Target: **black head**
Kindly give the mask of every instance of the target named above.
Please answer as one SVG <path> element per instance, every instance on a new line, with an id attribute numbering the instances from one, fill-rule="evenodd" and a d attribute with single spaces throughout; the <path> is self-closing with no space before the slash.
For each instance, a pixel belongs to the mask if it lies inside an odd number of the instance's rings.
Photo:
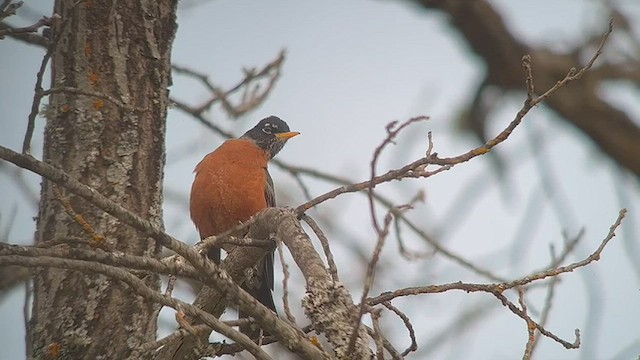
<path id="1" fill-rule="evenodd" d="M 270 158 L 273 158 L 283 147 L 287 140 L 295 136 L 299 135 L 299 132 L 291 132 L 287 123 L 275 116 L 270 116 L 264 119 L 263 119 L 253 128 L 247 131 L 241 138 L 247 138 L 253 140 L 260 148 L 269 153 Z"/>

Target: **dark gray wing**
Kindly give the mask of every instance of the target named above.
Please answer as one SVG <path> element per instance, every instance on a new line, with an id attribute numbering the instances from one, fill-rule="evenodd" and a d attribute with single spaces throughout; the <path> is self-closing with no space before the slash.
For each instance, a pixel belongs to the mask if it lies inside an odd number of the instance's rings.
<path id="1" fill-rule="evenodd" d="M 274 272 L 273 268 L 274 254 L 273 252 L 269 252 L 265 257 L 265 277 L 266 283 L 269 289 L 273 290 L 274 286 Z M 275 191 L 273 181 L 267 169 L 265 169 L 267 177 L 267 181 L 265 189 L 265 194 L 266 202 L 268 207 L 275 207 L 276 205 Z"/>
<path id="2" fill-rule="evenodd" d="M 265 194 L 266 202 L 268 207 L 275 207 L 276 205 L 275 193 L 273 181 L 267 169 L 265 169 L 267 180 L 266 186 L 265 189 Z"/>
<path id="3" fill-rule="evenodd" d="M 274 287 L 274 268 L 273 264 L 274 258 L 274 251 L 269 251 L 262 260 L 262 272 L 256 276 L 261 277 L 259 284 L 248 287 L 246 283 L 242 287 L 261 303 L 276 313 L 277 313 L 272 295 L 272 291 Z M 275 207 L 275 195 L 273 182 L 269 172 L 265 169 L 267 180 L 265 188 L 265 198 L 268 207 Z M 253 339 L 257 338 L 260 334 L 260 329 L 250 325 L 240 326 L 240 331 Z M 239 316 L 241 319 L 248 316 L 240 310 Z"/>

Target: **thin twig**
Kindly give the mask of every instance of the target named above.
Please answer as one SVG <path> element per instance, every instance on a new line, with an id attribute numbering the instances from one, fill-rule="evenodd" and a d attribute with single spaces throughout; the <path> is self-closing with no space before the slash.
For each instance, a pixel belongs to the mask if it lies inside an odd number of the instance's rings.
<path id="1" fill-rule="evenodd" d="M 323 356 L 321 351 L 300 337 L 298 333 L 288 330 L 293 330 L 289 324 L 279 319 L 267 308 L 238 286 L 215 264 L 204 257 L 196 250 L 184 243 L 177 240 L 149 222 L 102 195 L 97 191 L 73 178 L 63 171 L 36 159 L 29 155 L 20 154 L 0 145 L 0 157 L 16 165 L 34 172 L 64 187 L 71 192 L 83 198 L 104 211 L 112 215 L 124 223 L 138 230 L 143 234 L 152 238 L 160 245 L 167 247 L 185 258 L 199 273 L 199 280 L 226 293 L 229 298 L 234 300 L 250 315 L 260 319 L 261 325 L 268 324 L 269 327 L 277 324 L 276 329 L 289 333 L 294 333 L 292 337 L 284 337 L 280 338 L 291 350 L 309 358 L 317 358 Z"/>
<path id="2" fill-rule="evenodd" d="M 200 253 L 205 253 L 209 248 L 218 247 L 223 244 L 230 244 L 238 246 L 249 246 L 254 247 L 271 248 L 274 243 L 270 240 L 253 239 L 248 237 L 240 238 L 233 235 L 234 234 L 241 233 L 255 223 L 258 217 L 254 216 L 248 220 L 239 224 L 233 228 L 214 236 L 210 236 L 200 241 L 192 246 L 194 250 Z M 181 254 L 168 256 L 162 259 L 163 264 L 172 261 L 173 261 L 181 257 Z"/>
<path id="3" fill-rule="evenodd" d="M 247 350 L 236 344 L 222 344 L 215 354 L 218 356 L 225 355 L 234 355 L 241 352 Z M 267 336 L 269 337 L 264 337 L 263 341 L 263 345 L 267 345 L 278 341 L 274 336 Z M 300 330 L 306 334 L 314 330 L 312 325 L 307 325 Z M 231 320 L 225 323 L 233 323 Z M 238 322 L 237 320 L 234 322 Z"/>
<path id="4" fill-rule="evenodd" d="M 357 340 L 362 318 L 368 308 L 367 297 L 371 288 L 373 285 L 375 268 L 380 256 L 384 243 L 389 231 L 389 227 L 393 218 L 390 212 L 388 213 L 384 220 L 384 225 L 379 234 L 373 254 L 368 266 L 366 275 L 365 276 L 365 281 L 360 303 L 358 307 L 358 313 L 355 319 L 354 325 L 354 329 L 351 335 L 347 352 L 350 353 L 355 345 Z"/>
<path id="5" fill-rule="evenodd" d="M 383 343 L 384 349 L 388 350 L 387 351 L 391 356 L 393 360 L 402 360 L 403 358 L 401 355 L 385 337 L 380 334 L 380 337 Z M 375 338 L 376 335 L 374 329 L 370 328 L 369 326 L 363 325 L 368 334 L 371 338 Z"/>
<path id="6" fill-rule="evenodd" d="M 581 78 L 585 72 L 591 69 L 597 59 L 602 53 L 604 47 L 609 37 L 613 30 L 613 18 L 611 18 L 609 22 L 608 27 L 599 44 L 594 55 L 590 59 L 587 64 L 577 71 L 575 68 L 571 68 L 563 79 L 555 83 L 556 84 L 541 95 L 531 100 L 531 105 L 534 106 L 542 102 L 552 94 L 565 85 L 570 82 Z"/>
<path id="7" fill-rule="evenodd" d="M 389 301 L 400 296 L 415 295 L 429 293 L 438 293 L 453 290 L 462 290 L 466 292 L 485 292 L 493 294 L 496 297 L 516 315 L 520 317 L 537 330 L 543 335 L 559 343 L 568 349 L 578 348 L 580 344 L 580 336 L 578 328 L 575 332 L 576 337 L 573 343 L 565 341 L 546 329 L 541 324 L 536 322 L 524 311 L 520 309 L 503 295 L 503 291 L 514 288 L 519 288 L 530 283 L 550 277 L 556 278 L 561 274 L 573 271 L 600 259 L 602 251 L 614 236 L 623 219 L 626 214 L 626 209 L 621 209 L 616 220 L 611 226 L 608 233 L 602 241 L 596 250 L 584 259 L 566 266 L 562 266 L 532 274 L 528 276 L 507 283 L 489 284 L 475 284 L 458 282 L 454 283 L 401 289 L 391 292 L 384 293 L 375 298 L 367 299 L 367 304 L 371 306 Z"/>
<path id="8" fill-rule="evenodd" d="M 429 120 L 427 116 L 419 116 L 410 119 L 397 126 L 398 122 L 396 121 L 389 123 L 386 127 L 387 135 L 380 145 L 374 151 L 370 166 L 370 179 L 368 189 L 369 208 L 372 224 L 377 235 L 377 239 L 373 254 L 367 268 L 363 292 L 361 296 L 361 300 L 357 317 L 355 319 L 354 329 L 350 337 L 348 349 L 348 354 L 352 351 L 358 337 L 361 319 L 367 308 L 366 300 L 373 285 L 375 274 L 375 269 L 389 232 L 389 228 L 392 222 L 393 218 L 391 210 L 385 215 L 383 227 L 380 227 L 377 217 L 375 204 L 374 189 L 375 185 L 372 180 L 376 178 L 377 164 L 380 156 L 385 148 L 390 144 L 394 143 L 395 138 L 400 134 L 400 132 L 416 122 Z M 403 206 L 395 209 L 407 208 L 407 206 Z"/>
<path id="9" fill-rule="evenodd" d="M 7 18 L 7 17 L 15 15 L 17 10 L 18 9 L 23 5 L 23 1 L 19 1 L 13 4 L 11 0 L 4 0 L 2 4 L 0 4 L 0 20 Z"/>
<path id="10" fill-rule="evenodd" d="M 552 277 L 547 286 L 547 295 L 546 295 L 542 311 L 540 315 L 539 324 L 544 327 L 546 326 L 551 310 L 556 287 L 560 282 L 560 277 Z M 572 239 L 568 239 L 565 244 L 565 248 L 562 253 L 561 257 L 557 257 L 553 249 L 553 246 L 550 247 L 551 257 L 551 267 L 555 267 L 559 265 L 568 254 L 572 252 L 578 242 L 584 233 L 584 228 Z M 532 357 L 537 345 L 539 342 L 539 337 L 535 336 L 531 348 L 529 357 Z"/>
<path id="11" fill-rule="evenodd" d="M 432 250 L 427 252 L 423 252 L 411 251 L 407 249 L 404 243 L 401 228 L 401 220 L 406 219 L 403 212 L 405 208 L 391 208 L 391 212 L 394 217 L 394 228 L 400 254 L 404 256 L 407 260 L 414 260 L 425 259 L 435 255 L 436 251 Z M 407 208 L 411 208 L 418 202 L 424 202 L 425 196 L 424 191 L 419 191 L 413 198 L 405 207 Z"/>
<path id="12" fill-rule="evenodd" d="M 333 281 L 339 282 L 339 276 L 336 264 L 332 253 L 330 247 L 329 240 L 313 218 L 306 214 L 302 214 L 300 219 L 306 222 L 314 232 L 320 241 L 322 246 Z"/>
<path id="13" fill-rule="evenodd" d="M 161 339 L 153 341 L 143 344 L 137 349 L 141 354 L 145 354 L 155 350 L 163 346 L 173 342 L 182 338 L 192 333 L 184 329 L 179 329 Z M 197 334 L 209 332 L 211 331 L 211 327 L 206 324 L 202 324 L 198 325 L 193 325 L 191 330 Z"/>
<path id="14" fill-rule="evenodd" d="M 76 246 L 69 246 L 65 237 L 63 244 L 53 247 L 44 248 L 40 247 L 12 245 L 0 243 L 0 256 L 44 257 L 73 260 L 78 260 L 117 267 L 125 269 L 141 271 L 147 271 L 162 275 L 178 275 L 188 279 L 199 280 L 200 274 L 190 264 L 173 262 L 165 264 L 154 258 L 143 256 L 137 256 L 120 253 L 109 252 L 98 249 L 86 249 Z"/>
<path id="15" fill-rule="evenodd" d="M 265 248 L 272 248 L 274 243 L 270 240 L 254 239 L 246 237 L 241 238 L 236 236 L 226 235 L 222 235 L 212 236 L 204 239 L 199 242 L 197 248 L 200 250 L 204 250 L 208 249 L 212 247 L 223 247 L 220 245 L 226 245 L 245 246 Z M 239 229 L 247 228 L 248 225 L 239 225 Z"/>
<path id="16" fill-rule="evenodd" d="M 37 32 L 41 27 L 46 26 L 50 26 L 51 22 L 51 19 L 47 17 L 43 17 L 35 23 L 29 26 L 16 28 L 12 27 L 8 27 L 0 30 L 0 40 L 4 39 L 5 36 L 10 36 L 20 34 Z"/>
<path id="17" fill-rule="evenodd" d="M 280 75 L 281 69 L 286 56 L 286 51 L 282 50 L 274 60 L 264 66 L 259 70 L 251 69 L 245 70 L 245 76 L 240 82 L 228 90 L 224 91 L 212 83 L 207 75 L 198 72 L 181 66 L 172 65 L 172 69 L 177 73 L 182 73 L 198 80 L 214 95 L 203 104 L 197 107 L 192 107 L 182 103 L 180 107 L 183 110 L 197 117 L 201 116 L 204 112 L 211 108 L 216 102 L 220 102 L 227 113 L 233 117 L 237 117 L 253 109 L 265 100 L 266 96 L 270 93 Z M 245 93 L 240 104 L 234 106 L 228 99 L 231 95 L 244 88 Z M 259 80 L 264 77 L 268 77 L 267 86 L 261 92 L 258 86 L 249 91 L 250 86 L 254 81 Z M 171 100 L 177 103 L 181 103 L 173 99 Z"/>
<path id="18" fill-rule="evenodd" d="M 544 327 L 549 319 L 550 312 L 553 302 L 555 291 L 556 286 L 561 280 L 557 277 L 552 278 L 547 287 L 547 293 L 543 307 L 540 317 L 539 324 Z M 538 343 L 538 337 L 534 337 L 534 340 L 530 352 L 530 357 L 532 356 Z"/>
<path id="19" fill-rule="evenodd" d="M 416 234 L 423 239 L 433 247 L 435 251 L 468 269 L 492 280 L 499 281 L 504 281 L 504 279 L 492 273 L 487 269 L 483 269 L 465 259 L 460 255 L 446 248 L 426 233 L 410 220 L 401 213 L 394 213 L 395 217 L 400 219 Z M 334 197 L 342 193 L 355 192 L 364 190 L 369 186 L 366 182 L 355 185 L 352 181 L 333 175 L 322 172 L 312 168 L 306 168 L 285 163 L 282 160 L 274 159 L 272 163 L 297 178 L 301 173 L 312 177 L 321 179 L 341 185 L 339 193 L 332 192 Z M 193 108 L 179 101 L 172 99 L 176 107 L 188 114 L 198 121 L 207 128 L 218 134 L 224 138 L 232 138 L 234 135 L 224 130 L 205 118 Z M 318 201 L 319 197 L 308 201 L 296 209 L 298 215 L 302 214 L 306 209 L 316 205 L 307 205 Z M 373 196 L 388 209 L 392 209 L 394 205 L 390 201 L 376 193 Z M 433 148 L 433 142 L 431 138 L 431 132 L 429 132 L 429 149 L 426 154 L 430 156 Z M 424 166 L 422 166 L 420 172 L 426 177 L 434 175 L 433 173 L 423 174 Z M 305 197 L 309 198 L 308 190 L 302 187 Z M 445 166 L 438 169 L 438 171 L 444 171 L 449 169 L 449 166 Z M 417 255 L 417 257 L 422 257 L 422 255 Z M 327 199 L 317 202 L 320 203 Z M 298 181 L 301 186 L 303 185 Z"/>
<path id="20" fill-rule="evenodd" d="M 374 196 L 374 189 L 375 185 L 373 181 L 376 178 L 377 166 L 380 156 L 385 148 L 390 144 L 394 143 L 395 138 L 399 135 L 401 131 L 413 124 L 420 121 L 427 121 L 429 118 L 425 116 L 419 116 L 417 117 L 411 118 L 397 126 L 398 122 L 396 121 L 389 123 L 386 127 L 387 135 L 380 145 L 374 150 L 373 156 L 370 165 L 370 178 L 368 187 L 369 207 L 371 220 L 375 231 L 380 234 L 382 230 L 379 225 L 376 214 Z"/>
<path id="21" fill-rule="evenodd" d="M 522 64 L 525 71 L 525 83 L 527 90 L 527 100 L 532 102 L 535 98 L 535 90 L 534 86 L 533 79 L 531 64 L 531 56 L 528 54 L 522 57 Z"/>
<path id="22" fill-rule="evenodd" d="M 400 297 L 412 295 L 440 293 L 452 290 L 459 290 L 467 292 L 486 292 L 490 293 L 499 292 L 525 285 L 548 278 L 557 276 L 565 273 L 572 272 L 579 268 L 586 266 L 595 261 L 599 260 L 602 252 L 609 242 L 615 235 L 615 231 L 620 225 L 626 214 L 627 209 L 621 209 L 616 220 L 611 226 L 608 233 L 596 250 L 584 259 L 565 266 L 561 266 L 533 273 L 527 276 L 512 281 L 492 284 L 483 284 L 458 282 L 438 285 L 405 288 L 383 293 L 378 296 L 367 299 L 367 303 L 372 306 Z"/>
<path id="23" fill-rule="evenodd" d="M 412 352 L 417 351 L 418 347 L 414 329 L 410 321 L 409 317 L 396 307 L 391 304 L 392 303 L 388 301 L 381 304 L 396 314 L 403 322 L 409 333 L 410 339 L 411 339 L 411 343 L 408 348 L 404 350 L 401 354 L 402 358 Z"/>
<path id="24" fill-rule="evenodd" d="M 439 253 L 465 268 L 489 279 L 495 281 L 506 282 L 506 279 L 497 275 L 486 269 L 480 267 L 467 260 L 461 255 L 447 248 L 409 219 L 400 211 L 393 211 L 394 205 L 391 201 L 375 192 L 374 198 L 388 209 L 392 211 L 393 215 L 396 219 L 401 219 L 405 225 L 419 237 L 428 243 L 433 249 L 435 253 Z M 337 184 L 342 185 L 342 187 L 353 185 L 353 182 L 343 178 L 321 172 L 311 168 L 307 168 L 285 164 L 277 160 L 271 161 L 284 168 L 294 168 L 297 173 L 302 173 L 315 178 L 319 178 Z"/>
<path id="25" fill-rule="evenodd" d="M 525 321 L 527 326 L 528 338 L 523 356 L 523 360 L 530 360 L 536 340 L 536 326 L 532 319 L 528 317 Z M 518 300 L 523 314 L 528 315 L 528 311 L 525 299 L 525 293 L 522 287 L 517 287 L 518 295 Z"/>
<path id="26" fill-rule="evenodd" d="M 34 33 L 14 33 L 6 35 L 12 38 L 29 44 L 37 46 L 46 50 L 50 43 L 49 39 L 47 37 Z M 0 30 L 7 29 L 13 29 L 15 28 L 3 22 L 0 22 Z"/>
<path id="27" fill-rule="evenodd" d="M 543 94 L 533 99 L 526 99 L 522 107 L 511 122 L 501 132 L 481 146 L 454 157 L 440 158 L 437 153 L 433 153 L 428 156 L 419 159 L 398 169 L 391 170 L 384 174 L 359 183 L 343 186 L 321 195 L 297 207 L 295 213 L 300 214 L 313 207 L 344 193 L 356 192 L 372 188 L 381 183 L 408 178 L 426 178 L 442 171 L 448 170 L 455 166 L 487 153 L 507 139 L 532 108 L 539 104 L 569 82 L 579 79 L 584 73 L 590 69 L 600 55 L 605 44 L 612 30 L 612 22 L 609 29 L 603 37 L 602 41 L 596 52 L 585 66 L 578 71 L 569 71 L 566 76 Z M 423 172 L 425 165 L 439 165 L 446 168 L 440 169 L 435 172 Z M 523 67 L 525 68 L 526 76 L 530 76 L 530 65 L 527 59 L 523 59 Z"/>
<path id="28" fill-rule="evenodd" d="M 0 265 L 19 265 L 33 267 L 55 267 L 73 270 L 88 271 L 102 274 L 121 281 L 129 285 L 130 289 L 139 295 L 147 299 L 175 309 L 183 309 L 188 315 L 198 317 L 215 330 L 220 333 L 247 347 L 250 353 L 260 359 L 271 359 L 271 357 L 253 342 L 250 338 L 228 326 L 213 316 L 192 305 L 175 298 L 165 296 L 147 286 L 144 281 L 123 269 L 111 266 L 79 260 L 75 260 L 45 257 L 26 257 L 14 255 L 8 255 L 6 256 L 0 256 Z"/>
<path id="29" fill-rule="evenodd" d="M 297 322 L 295 318 L 291 312 L 289 304 L 289 296 L 288 285 L 290 277 L 290 273 L 288 269 L 289 266 L 286 262 L 283 249 L 283 245 L 281 241 L 277 238 L 277 248 L 280 261 L 282 265 L 283 277 L 282 283 L 283 289 L 283 295 L 282 297 L 285 314 L 291 325 L 295 326 Z"/>
<path id="30" fill-rule="evenodd" d="M 375 309 L 370 312 L 373 326 L 373 337 L 376 347 L 376 358 L 379 360 L 384 360 L 384 348 L 382 336 L 382 330 L 380 324 L 381 309 Z"/>
<path id="31" fill-rule="evenodd" d="M 580 333 L 579 329 L 575 329 L 574 333 L 575 337 L 574 342 L 570 342 L 563 339 L 559 337 L 551 332 L 547 330 L 539 324 L 534 321 L 531 317 L 522 310 L 518 308 L 515 304 L 509 300 L 500 292 L 493 292 L 493 295 L 501 301 L 503 305 L 507 307 L 511 312 L 524 320 L 529 324 L 537 329 L 540 333 L 564 346 L 567 349 L 574 349 L 579 348 L 580 344 Z"/>
<path id="32" fill-rule="evenodd" d="M 62 37 L 64 31 L 71 18 L 71 17 L 62 20 L 58 29 L 56 29 L 55 36 L 47 48 L 47 50 L 42 60 L 36 76 L 36 82 L 34 86 L 34 94 L 30 112 L 28 116 L 27 127 L 23 141 L 22 152 L 24 154 L 30 154 L 31 150 L 31 143 L 35 126 L 35 120 L 39 112 L 41 100 L 44 96 L 42 93 L 43 90 L 42 85 L 45 71 L 48 63 L 59 41 Z M 55 15 L 51 19 L 59 19 L 59 16 Z M 77 2 L 72 5 L 72 7 L 76 7 Z"/>

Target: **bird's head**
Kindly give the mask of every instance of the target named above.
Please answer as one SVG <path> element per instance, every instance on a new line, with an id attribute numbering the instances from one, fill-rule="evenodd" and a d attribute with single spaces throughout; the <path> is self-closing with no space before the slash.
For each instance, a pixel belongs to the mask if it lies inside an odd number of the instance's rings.
<path id="1" fill-rule="evenodd" d="M 254 127 L 246 132 L 241 138 L 249 139 L 253 141 L 262 149 L 268 153 L 270 158 L 273 158 L 283 147 L 287 140 L 300 134 L 299 132 L 291 132 L 286 122 L 275 116 L 270 116 L 264 119 L 263 119 Z"/>

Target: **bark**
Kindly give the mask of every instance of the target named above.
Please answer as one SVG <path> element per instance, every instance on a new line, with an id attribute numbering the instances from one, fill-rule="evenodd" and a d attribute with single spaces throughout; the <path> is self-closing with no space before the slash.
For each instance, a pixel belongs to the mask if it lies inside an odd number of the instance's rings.
<path id="1" fill-rule="evenodd" d="M 53 37 L 59 37 L 52 58 L 52 88 L 64 90 L 51 94 L 44 139 L 44 161 L 63 170 L 79 181 L 94 188 L 114 202 L 147 219 L 157 227 L 162 227 L 162 189 L 164 158 L 165 121 L 168 102 L 167 88 L 170 82 L 170 52 L 175 30 L 175 1 L 86 1 L 82 2 L 59 0 L 55 2 L 55 12 L 62 17 L 53 27 Z M 28 332 L 28 348 L 32 358 L 99 359 L 125 359 L 131 357 L 132 350 L 143 343 L 154 340 L 156 335 L 156 319 L 154 315 L 158 305 L 133 294 L 125 284 L 102 275 L 50 268 L 34 270 L 34 292 L 33 313 Z M 36 235 L 37 244 L 82 238 L 89 243 L 100 240 L 67 214 L 60 195 L 112 249 L 134 255 L 158 256 L 159 248 L 156 243 L 99 209 L 59 188 L 57 194 L 53 182 L 43 180 Z M 149 286 L 159 289 L 159 277 L 154 274 L 135 273 Z M 69 246 L 80 247 L 90 246 L 75 242 Z M 102 97 L 83 95 L 97 93 L 106 95 Z"/>
<path id="2" fill-rule="evenodd" d="M 348 290 L 341 284 L 333 281 L 319 255 L 314 248 L 308 236 L 302 228 L 293 211 L 281 208 L 267 208 L 257 215 L 248 236 L 260 240 L 268 239 L 270 233 L 283 242 L 291 253 L 306 282 L 307 296 L 302 300 L 302 304 L 316 332 L 325 335 L 331 345 L 336 357 L 340 359 L 370 359 L 372 354 L 368 344 L 368 336 L 363 326 L 359 327 L 357 340 L 353 349 L 348 349 L 348 343 L 351 335 L 355 330 L 356 315 L 358 311 Z M 258 302 L 252 299 L 254 305 L 240 301 L 236 304 L 242 310 L 253 316 L 260 327 L 277 338 L 284 347 L 302 355 L 303 346 L 311 344 L 302 334 L 281 321 L 274 321 L 266 314 L 272 314 L 265 306 L 257 306 Z M 177 339 L 160 350 L 155 358 L 157 360 L 197 359 L 207 350 L 198 344 L 206 345 L 207 333 L 198 340 L 192 335 Z M 243 270 L 255 264 L 268 250 L 264 248 L 235 248 L 223 262 L 222 266 L 236 283 L 241 283 L 244 278 Z M 216 317 L 220 316 L 226 305 L 225 293 L 205 286 L 198 295 L 194 304 Z M 305 359 L 323 359 L 326 355 L 314 348 L 315 352 L 305 350 Z M 195 325 L 202 323 L 194 318 L 190 324 Z M 213 355 L 210 351 L 207 355 Z"/>
<path id="3" fill-rule="evenodd" d="M 242 285 L 246 278 L 247 273 L 246 270 L 253 267 L 256 264 L 266 255 L 269 249 L 258 247 L 240 247 L 236 246 L 230 251 L 222 262 L 221 267 L 237 285 Z M 196 360 L 206 355 L 206 345 L 211 331 L 202 333 L 197 339 L 195 336 L 188 336 L 175 342 L 169 344 L 162 348 L 154 357 L 155 360 L 187 360 L 192 359 Z M 193 304 L 204 311 L 211 314 L 217 318 L 220 317 L 229 305 L 228 298 L 221 292 L 212 287 L 204 285 L 199 292 Z M 269 234 L 264 232 L 264 228 L 253 226 L 247 237 L 258 239 L 269 239 Z M 189 317 L 186 320 L 192 325 L 198 325 L 203 323 L 201 319 Z"/>

